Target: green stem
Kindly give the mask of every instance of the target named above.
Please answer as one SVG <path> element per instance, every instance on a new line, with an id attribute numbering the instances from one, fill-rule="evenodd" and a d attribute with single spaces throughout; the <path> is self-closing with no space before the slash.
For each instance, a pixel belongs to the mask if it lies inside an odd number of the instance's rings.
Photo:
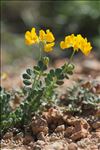
<path id="1" fill-rule="evenodd" d="M 32 89 L 34 90 L 34 89 L 42 75 L 42 72 L 40 72 L 40 74 L 35 76 L 34 81 L 32 85 Z"/>
<path id="2" fill-rule="evenodd" d="M 56 79 L 54 80 L 53 80 L 49 86 L 46 86 L 46 87 L 43 94 L 42 98 L 45 100 L 45 99 L 49 101 L 49 98 L 47 92 L 48 94 L 48 90 L 50 92 L 51 91 L 52 93 L 52 90 L 54 86 L 57 81 L 57 79 Z M 52 95 L 53 94 L 51 94 L 51 95 Z M 51 99 L 51 98 L 50 97 L 50 99 Z"/>
<path id="3" fill-rule="evenodd" d="M 72 60 L 75 53 L 75 50 L 73 50 L 73 54 L 72 52 L 71 56 L 69 60 L 68 63 L 68 66 Z"/>
<path id="4" fill-rule="evenodd" d="M 33 90 L 36 84 L 36 81 L 37 75 L 36 75 L 33 81 L 32 86 L 32 88 Z"/>
<path id="5" fill-rule="evenodd" d="M 44 44 L 40 42 L 39 45 L 40 55 L 39 56 L 39 60 L 41 60 L 42 56 L 43 45 Z"/>
<path id="6" fill-rule="evenodd" d="M 42 56 L 42 51 L 41 46 L 39 46 L 40 50 L 40 54 L 39 59 L 40 61 Z"/>
<path id="7" fill-rule="evenodd" d="M 67 68 L 69 64 L 70 64 L 75 53 L 75 51 L 72 52 L 72 53 L 66 66 L 64 69 L 63 71 L 62 69 L 62 73 L 64 73 L 64 72 Z"/>

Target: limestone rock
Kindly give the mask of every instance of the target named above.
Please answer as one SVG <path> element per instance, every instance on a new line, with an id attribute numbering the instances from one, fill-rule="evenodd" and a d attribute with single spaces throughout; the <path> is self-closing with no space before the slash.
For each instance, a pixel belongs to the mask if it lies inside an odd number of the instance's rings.
<path id="1" fill-rule="evenodd" d="M 26 135 L 23 140 L 23 144 L 26 145 L 27 145 L 31 142 L 34 142 L 34 140 L 32 136 L 28 135 Z"/>
<path id="2" fill-rule="evenodd" d="M 61 126 L 57 126 L 57 129 L 56 127 L 55 132 L 63 132 L 65 130 L 65 126 L 63 125 L 59 125 Z"/>
<path id="3" fill-rule="evenodd" d="M 70 143 L 68 146 L 68 150 L 78 150 L 78 148 L 77 144 L 73 143 Z"/>
<path id="4" fill-rule="evenodd" d="M 72 126 L 67 128 L 66 127 L 65 133 L 65 137 L 70 137 L 68 136 L 72 135 L 74 127 Z"/>
<path id="5" fill-rule="evenodd" d="M 43 132 L 45 136 L 48 132 L 48 128 L 47 121 L 41 117 L 37 117 L 39 118 L 33 118 L 31 125 L 33 133 L 33 135 L 37 135 L 38 133 Z"/>
<path id="6" fill-rule="evenodd" d="M 100 121 L 98 121 L 92 124 L 93 129 L 97 129 L 100 128 Z"/>
<path id="7" fill-rule="evenodd" d="M 79 140 L 79 139 L 87 137 L 88 133 L 87 130 L 83 129 L 81 129 L 81 130 L 72 134 L 71 137 L 72 140 Z"/>

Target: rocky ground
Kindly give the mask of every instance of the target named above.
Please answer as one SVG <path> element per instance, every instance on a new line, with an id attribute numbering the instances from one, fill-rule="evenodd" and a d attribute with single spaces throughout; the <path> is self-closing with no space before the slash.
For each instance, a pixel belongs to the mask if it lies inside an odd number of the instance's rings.
<path id="1" fill-rule="evenodd" d="M 6 133 L 1 141 L 1 144 L 2 150 L 50 150 L 99 150 L 100 148 L 100 120 L 92 116 L 91 115 L 87 117 L 85 115 L 84 117 L 80 116 L 73 116 L 69 114 L 64 113 L 59 109 L 61 108 L 49 108 L 48 111 L 42 113 L 42 115 L 33 117 L 32 121 L 29 128 L 30 128 L 31 133 L 27 131 L 29 130 L 27 127 L 26 135 L 25 133 L 24 137 L 22 132 L 15 134 L 14 131 L 10 131 Z M 99 113 L 100 116 L 100 112 L 96 112 Z"/>

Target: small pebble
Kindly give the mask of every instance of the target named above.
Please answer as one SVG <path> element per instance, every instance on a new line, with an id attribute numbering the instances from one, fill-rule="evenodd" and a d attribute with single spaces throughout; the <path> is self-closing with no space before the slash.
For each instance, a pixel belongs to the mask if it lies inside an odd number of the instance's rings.
<path id="1" fill-rule="evenodd" d="M 34 148 L 34 150 L 41 150 L 41 147 L 39 145 L 35 145 Z"/>
<path id="2" fill-rule="evenodd" d="M 68 150 L 78 150 L 78 148 L 77 144 L 73 143 L 70 143 L 68 146 Z"/>

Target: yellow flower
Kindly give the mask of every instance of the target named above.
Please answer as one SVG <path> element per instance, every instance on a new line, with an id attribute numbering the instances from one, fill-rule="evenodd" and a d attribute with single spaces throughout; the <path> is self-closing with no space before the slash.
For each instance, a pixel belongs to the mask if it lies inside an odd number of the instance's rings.
<path id="1" fill-rule="evenodd" d="M 35 31 L 35 28 L 32 28 L 31 32 L 27 31 L 25 34 L 25 41 L 27 45 L 31 45 L 37 43 L 38 41 L 38 37 Z"/>
<path id="2" fill-rule="evenodd" d="M 78 35 L 74 37 L 74 39 L 73 46 L 72 46 L 75 51 L 78 51 L 80 49 L 83 38 L 79 33 Z"/>
<path id="3" fill-rule="evenodd" d="M 40 41 L 44 41 L 45 39 L 46 34 L 45 34 L 44 30 L 40 30 L 39 33 L 39 37 Z"/>
<path id="4" fill-rule="evenodd" d="M 46 30 L 46 33 L 44 30 L 40 30 L 39 33 L 39 37 L 36 33 L 35 28 L 32 28 L 31 32 L 27 31 L 25 34 L 25 40 L 27 45 L 30 45 L 42 42 L 43 44 L 43 48 L 45 49 L 42 49 L 46 52 L 49 52 L 53 50 L 53 47 L 55 43 L 54 42 L 55 39 L 54 36 L 50 30 Z"/>
<path id="5" fill-rule="evenodd" d="M 65 42 L 69 44 L 71 45 L 69 46 L 72 46 L 75 40 L 75 38 L 74 34 L 69 35 L 71 36 L 66 36 L 65 38 Z"/>
<path id="6" fill-rule="evenodd" d="M 83 54 L 87 56 L 90 52 L 92 48 L 91 44 L 92 43 L 89 42 L 85 43 L 81 45 L 81 49 L 80 49 L 83 53 Z"/>
<path id="7" fill-rule="evenodd" d="M 61 41 L 60 45 L 62 49 L 73 47 L 74 48 L 76 38 L 73 33 L 72 35 L 68 36 L 65 37 L 65 41 Z"/>
<path id="8" fill-rule="evenodd" d="M 47 52 L 51 52 L 53 50 L 53 46 L 56 44 L 53 42 L 52 43 L 46 44 L 44 46 L 44 51 Z"/>
<path id="9" fill-rule="evenodd" d="M 46 42 L 53 42 L 55 39 L 51 31 L 50 33 L 50 30 L 46 30 Z"/>
<path id="10" fill-rule="evenodd" d="M 60 42 L 60 46 L 63 50 L 64 49 L 72 47 L 74 51 L 76 51 L 81 50 L 84 55 L 88 55 L 90 52 L 92 48 L 91 43 L 89 42 L 87 42 L 87 38 L 84 38 L 79 34 L 76 36 L 73 34 L 70 35 L 65 37 L 65 40 Z"/>
<path id="11" fill-rule="evenodd" d="M 60 47 L 63 49 L 68 48 L 65 43 L 66 42 L 62 41 L 60 43 Z"/>
<path id="12" fill-rule="evenodd" d="M 46 30 L 46 34 L 44 30 L 40 30 L 39 33 L 39 38 L 42 42 L 46 41 L 44 42 L 53 42 L 55 39 L 51 31 L 50 33 L 50 30 Z"/>
<path id="13" fill-rule="evenodd" d="M 47 52 L 51 52 L 53 49 L 54 44 L 55 46 L 55 43 L 53 42 L 55 39 L 51 31 L 50 33 L 50 30 L 46 30 L 46 34 L 43 30 L 40 30 L 39 34 L 39 38 L 41 42 L 42 41 L 44 45 L 44 51 Z"/>

